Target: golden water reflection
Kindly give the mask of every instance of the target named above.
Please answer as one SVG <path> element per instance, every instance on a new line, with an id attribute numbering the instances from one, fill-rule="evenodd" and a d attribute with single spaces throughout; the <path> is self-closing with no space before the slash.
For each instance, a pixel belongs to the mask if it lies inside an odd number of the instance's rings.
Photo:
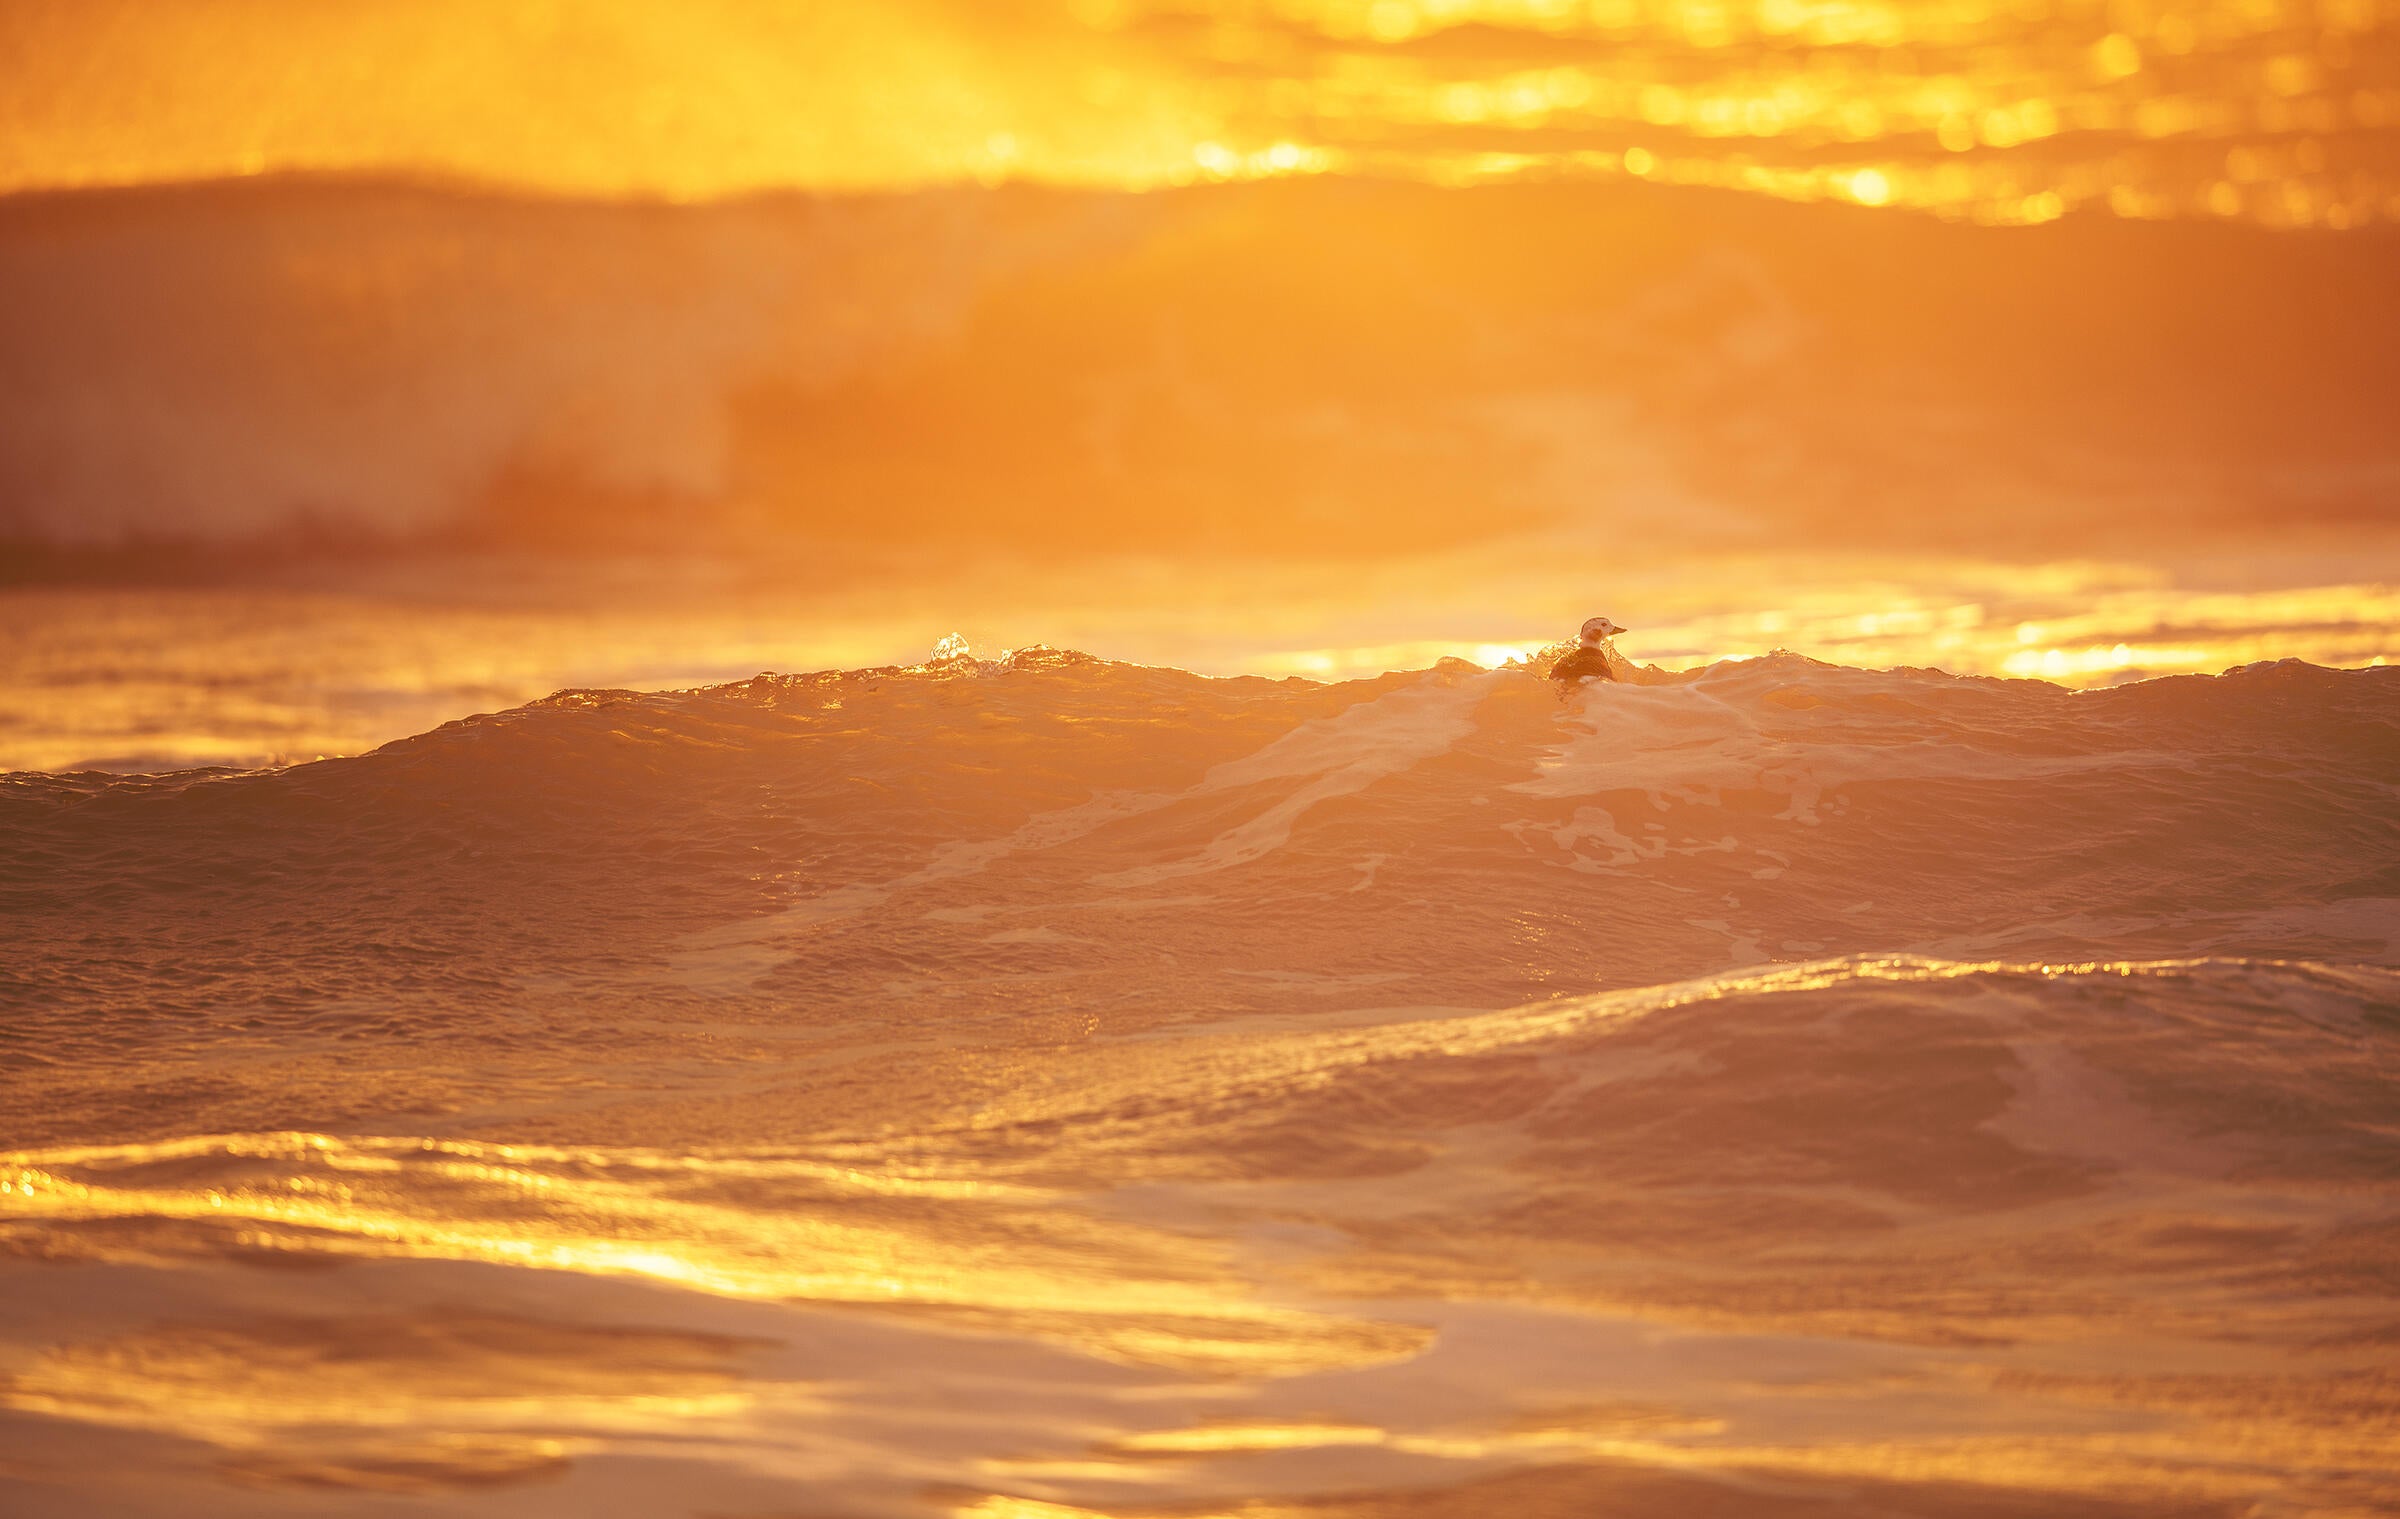
<path id="1" fill-rule="evenodd" d="M 1313 568 L 1245 565 L 1220 577 L 1186 566 L 1135 567 L 1102 576 L 1072 566 L 1011 577 L 1004 589 L 936 580 L 899 592 L 869 584 L 837 599 L 729 590 L 714 602 L 549 608 L 335 593 L 39 591 L 0 596 L 0 769 L 163 769 L 206 764 L 259 765 L 357 753 L 473 712 L 499 710 L 569 687 L 681 688 L 780 671 L 915 664 L 942 635 L 961 631 L 980 653 L 1039 643 L 1202 672 L 1349 679 L 1458 658 L 1489 667 L 1532 655 L 1601 610 L 1634 629 L 1619 645 L 1630 658 L 1674 671 L 1783 649 L 1863 669 L 1913 666 L 2086 687 L 2291 658 L 2336 668 L 2400 661 L 2400 591 L 2381 579 L 2223 587 L 2184 584 L 2157 568 L 2099 562 L 2032 564 L 1718 559 L 1679 568 L 1580 575 L 1550 554 L 1503 545 L 1431 566 L 1412 561 L 1356 567 L 1333 595 Z"/>
<path id="2" fill-rule="evenodd" d="M 1412 1326 L 1347 1319 L 1250 1301 L 1221 1246 L 1070 1210 L 1050 1190 L 985 1179 L 849 1169 L 801 1159 L 677 1156 L 288 1133 L 0 1155 L 0 1227 L 28 1218 L 38 1231 L 81 1222 L 132 1220 L 166 1238 L 168 1225 L 204 1225 L 206 1246 L 248 1252 L 467 1261 L 603 1276 L 634 1277 L 729 1297 L 887 1305 L 970 1314 L 976 1323 L 1063 1341 L 1110 1359 L 1231 1374 L 1282 1375 L 1410 1355 L 1426 1337 Z M 192 1185 L 193 1164 L 219 1172 L 214 1184 Z M 137 1228 L 133 1259 L 151 1250 Z"/>
<path id="3" fill-rule="evenodd" d="M 12 7 L 0 37 L 28 66 L 0 109 L 0 191 L 279 172 L 431 172 L 567 193 L 702 198 L 773 188 L 884 189 L 1008 179 L 1118 189 L 1337 171 L 1459 182 L 1530 175 L 1628 176 L 2025 224 L 2091 208 L 2122 216 L 2232 218 L 2279 226 L 2350 227 L 2400 216 L 2400 12 L 2390 0 L 2167 0 L 2101 5 L 1763 0 L 1060 0 L 999 10 L 965 4 L 793 10 L 749 0 L 680 5 L 312 7 L 290 1 L 160 18 L 126 0 Z"/>
<path id="4" fill-rule="evenodd" d="M 2400 658 L 2400 593 L 2380 584 L 2322 586 L 2293 590 L 2193 593 L 2162 584 L 2108 584 L 2102 574 L 2076 609 L 2021 616 L 1985 600 L 1965 600 L 1916 587 L 1853 588 L 1793 599 L 1795 603 L 1762 610 L 1654 616 L 1626 646 L 1644 650 L 1640 661 L 1676 671 L 1788 649 L 1830 663 L 1866 668 L 1912 666 L 1968 675 L 2039 679 L 2076 688 L 2181 674 L 2212 674 L 2251 663 L 2289 658 L 2330 667 L 2375 666 Z M 1326 678 L 1354 677 L 1460 657 L 1487 666 L 1532 657 L 1553 638 L 1506 642 L 1424 641 L 1387 645 L 1277 652 L 1259 662 L 1269 671 Z"/>
<path id="5" fill-rule="evenodd" d="M 1332 144 L 1346 165 L 1465 181 L 1533 174 L 1616 174 L 1761 192 L 1788 199 L 1905 205 L 1992 223 L 2039 223 L 2088 205 L 2121 215 L 2238 217 L 2278 225 L 2356 226 L 2400 211 L 2390 127 L 2400 124 L 2400 74 L 2391 33 L 2396 12 L 2372 0 L 2331 7 L 2193 4 L 1994 8 L 1977 4 L 1697 3 L 1693 0 L 1597 0 L 1593 3 L 1296 3 L 1268 8 L 1318 46 L 1286 51 L 1316 64 L 1302 89 L 1277 80 L 1242 100 L 1299 142 Z M 1480 47 L 1441 45 L 1485 28 L 1510 40 Z M 1240 38 L 1221 44 L 1231 56 L 1271 50 Z"/>
<path id="6" fill-rule="evenodd" d="M 963 1519 L 1342 1512 L 1354 1492 L 1361 1512 L 1482 1513 L 1473 1484 L 1505 1472 L 1555 1486 L 1559 1512 L 1610 1512 L 1582 1484 L 1612 1480 L 1944 1483 L 2057 1501 L 2240 1503 L 2287 1495 L 2324 1513 L 2389 1492 L 2400 1467 L 2400 1387 L 2376 1355 L 2389 1295 L 2335 1287 L 2243 1221 L 2369 1241 L 2374 1206 L 2340 1171 L 2220 1176 L 2206 1156 L 2124 1157 L 2113 1185 L 2004 1200 L 1877 1196 L 1878 1227 L 1681 1261 L 1694 1297 L 1640 1299 L 1639 1272 L 1661 1246 L 1624 1237 L 1595 1203 L 1689 1136 L 1616 1134 L 1611 1152 L 1554 1152 L 1539 1180 L 1480 1105 L 1423 1122 L 1440 1153 L 1407 1170 L 1323 1173 L 1305 1162 L 1342 1111 L 1434 1113 L 1457 1077 L 1496 1082 L 1540 1058 L 1613 1108 L 1640 1110 L 1640 1072 L 1717 1066 L 1738 1042 L 1690 1044 L 1696 1031 L 1770 1022 L 1881 1052 L 1908 1006 L 1997 1019 L 1980 1059 L 2004 1070 L 2052 1024 L 2012 1022 L 2009 988 L 2081 991 L 2075 1009 L 2142 994 L 2161 1018 L 2218 987 L 2225 1018 L 2252 1034 L 2266 962 L 1966 962 L 1900 956 L 1806 963 L 1463 1016 L 1092 1044 L 958 1125 L 783 1151 L 697 1151 L 280 1132 L 0 1153 L 0 1272 L 153 1267 L 131 1323 L 83 1334 L 12 1324 L 0 1408 L 79 1424 L 207 1441 L 236 1482 L 403 1492 L 533 1480 L 587 1453 L 676 1453 L 698 1472 L 787 1473 L 796 1445 L 842 1439 L 856 1468 L 883 1465 Z M 1759 1228 L 1756 1191 L 1715 1177 L 1648 1187 L 1642 1211 L 1666 1223 L 1695 1194 L 1739 1235 Z M 1906 1104 L 1880 1113 L 1871 1147 L 1943 1155 L 1941 1125 Z M 1829 1332 L 1791 1294 L 1865 1286 L 1876 1322 Z M 2338 1127 L 2378 1116 L 2371 1085 L 2308 1087 L 2303 1109 Z M 2316 1010 L 2325 1048 L 2343 1047 L 2379 1003 L 2367 980 Z M 1231 1181 L 1176 1164 L 1266 1138 L 1286 1164 Z M 227 1289 L 221 1261 L 382 1263 Z M 1762 1103 L 1736 1144 L 1766 1154 L 1799 1107 Z M 1648 1031 L 1664 1042 L 1604 1072 L 1588 1041 Z M 1266 1236 L 1300 1221 L 1320 1225 L 1318 1271 Z M 1794 1001 L 1825 992 L 1888 994 L 1880 1016 L 1839 1017 L 1840 1001 Z M 230 1293 L 249 1311 L 174 1312 L 174 1293 Z M 1794 1201 L 1874 1193 L 1787 1176 Z M 1972 1088 L 1934 1058 L 1932 1106 Z M 1480 1201 L 1515 1190 L 1532 1212 L 1484 1215 Z M 1961 1109 L 1950 1123 L 1982 1144 L 1999 1127 Z M 825 1324 L 874 1327 L 836 1348 Z M 1714 1002 L 1739 1015 L 1667 1023 Z M 1926 1333 L 1959 1314 L 1980 1334 Z M 881 1434 L 857 1416 L 881 1399 Z"/>

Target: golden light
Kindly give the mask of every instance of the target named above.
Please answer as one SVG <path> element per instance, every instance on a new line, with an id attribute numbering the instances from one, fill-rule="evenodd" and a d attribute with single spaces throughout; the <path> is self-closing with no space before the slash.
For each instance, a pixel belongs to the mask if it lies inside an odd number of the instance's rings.
<path id="1" fill-rule="evenodd" d="M 1441 4 L 1302 0 L 1208 12 L 1201 45 L 1160 45 L 1173 6 L 1034 4 L 1001 16 L 964 3 L 798 10 L 750 0 L 495 7 L 445 0 L 324 8 L 287 2 L 162 13 L 121 0 L 29 0 L 0 17 L 0 44 L 28 63 L 0 108 L 0 190 L 147 183 L 288 172 L 418 174 L 565 193 L 706 198 L 777 188 L 847 190 L 1006 180 L 1133 189 L 1344 165 L 1450 183 L 1465 175 L 1647 173 L 1660 156 L 1691 168 L 1689 181 L 1790 195 L 1828 144 L 1869 145 L 1884 164 L 1851 176 L 1850 200 L 2000 221 L 2046 220 L 2006 208 L 2049 195 L 2064 209 L 2111 206 L 2115 187 L 2195 210 L 2223 203 L 2204 166 L 2207 152 L 2307 135 L 2335 155 L 2239 213 L 2293 226 L 2381 221 L 2400 186 L 2388 148 L 2367 137 L 2400 99 L 2385 52 L 2348 43 L 2390 24 L 2376 0 L 2295 33 L 2275 10 L 2232 10 L 2188 0 L 2021 34 L 1974 5 Z M 1999 154 L 2011 169 L 2008 188 L 1952 187 L 1917 171 L 1940 153 Z M 1420 45 L 1477 30 L 1508 43 L 1488 62 Z M 1524 69 L 1510 55 L 1564 49 L 1570 60 Z M 1913 49 L 1863 67 L 1858 49 Z M 1895 168 L 1917 191 L 1893 194 Z"/>
<path id="2" fill-rule="evenodd" d="M 0 1302 L 0 1509 L 66 1513 L 950 1514 L 955 1519 L 1444 1519 L 1716 1511 L 2365 1514 L 2400 1491 L 2392 1361 L 2400 702 L 2400 0 L 0 0 Z"/>

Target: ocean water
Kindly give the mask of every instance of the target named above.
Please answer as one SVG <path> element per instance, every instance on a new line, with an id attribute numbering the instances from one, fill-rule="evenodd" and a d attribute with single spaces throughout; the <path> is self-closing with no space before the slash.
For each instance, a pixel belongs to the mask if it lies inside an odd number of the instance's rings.
<path id="1" fill-rule="evenodd" d="M 0 1278 L 0 1503 L 9 1513 L 1114 1516 L 1559 1514 L 2362 1515 L 2400 1506 L 2400 1130 L 2400 674 L 2284 661 L 2096 688 L 1762 656 L 1562 694 L 1530 669 L 1455 661 L 1352 681 L 1207 676 L 1038 647 L 987 660 L 953 649 L 933 661 L 652 692 L 575 689 L 338 759 L 260 770 L 15 774 L 0 780 Z"/>
<path id="2" fill-rule="evenodd" d="M 2400 1503 L 2400 11 L 2393 0 L 367 0 L 12 0 L 0 9 L 0 1465 L 6 1519 L 1805 1519 L 2347 1519 Z M 1611 614 L 1637 679 L 1563 694 L 1540 676 L 1556 637 Z"/>
<path id="3" fill-rule="evenodd" d="M 1528 660 L 1590 613 L 1597 585 L 1615 608 L 1641 608 L 1626 648 L 1669 672 L 1801 647 L 1832 663 L 2040 679 L 2079 689 L 2289 657 L 2342 668 L 2400 662 L 2400 556 L 2355 551 L 2189 573 L 2124 561 L 2015 564 L 1978 559 L 1722 557 L 1638 569 L 1621 563 L 1588 582 L 1558 573 L 1561 554 L 1605 565 L 1605 548 L 1508 541 L 1354 567 L 1334 581 L 1321 564 L 1109 562 L 925 576 L 913 585 L 887 573 L 841 588 L 721 580 L 713 594 L 611 596 L 587 584 L 555 599 L 527 599 L 485 586 L 47 586 L 0 594 L 0 770 L 159 772 L 206 766 L 264 767 L 361 753 L 465 713 L 508 708 L 568 687 L 688 688 L 788 670 L 871 666 L 917 659 L 945 619 L 975 646 L 1005 648 L 1011 631 L 1041 629 L 1062 643 L 1098 643 L 1118 658 L 1209 673 L 1353 679 L 1455 658 L 1488 667 Z"/>
<path id="4" fill-rule="evenodd" d="M 0 112 L 0 190 L 191 182 L 291 171 L 351 175 L 394 169 L 571 195 L 699 200 L 771 189 L 872 190 L 1008 180 L 1126 190 L 1225 180 L 1373 174 L 1454 184 L 1528 177 L 1653 180 L 1803 200 L 1914 208 L 1993 225 L 2033 225 L 2088 207 L 2113 216 L 2349 229 L 2400 215 L 2400 12 L 2379 0 L 1450 0 L 947 0 L 792 8 L 757 0 L 603 0 L 575 7 L 434 0 L 328 10 L 289 0 L 161 23 L 134 0 L 26 0 L 0 19 L 0 35 L 32 63 Z"/>

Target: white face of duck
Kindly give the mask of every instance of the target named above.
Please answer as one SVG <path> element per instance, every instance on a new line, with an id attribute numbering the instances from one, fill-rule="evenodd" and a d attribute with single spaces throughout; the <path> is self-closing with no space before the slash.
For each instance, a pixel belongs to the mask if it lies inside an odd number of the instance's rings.
<path id="1" fill-rule="evenodd" d="M 1581 641 L 1586 644 L 1594 644 L 1628 630 L 1618 626 L 1610 619 L 1604 616 L 1587 620 L 1581 627 Z"/>

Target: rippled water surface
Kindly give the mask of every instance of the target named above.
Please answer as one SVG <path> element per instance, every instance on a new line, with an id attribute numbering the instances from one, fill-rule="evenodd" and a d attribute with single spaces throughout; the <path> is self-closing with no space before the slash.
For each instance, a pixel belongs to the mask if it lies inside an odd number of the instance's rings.
<path id="1" fill-rule="evenodd" d="M 2400 1503 L 2400 9 L 2388 0 L 186 0 L 4 0 L 0 23 L 0 1513 L 8 1519 L 2347 1519 Z M 1620 681 L 1561 692 L 1552 641 L 1602 612 L 1622 622 Z"/>
<path id="2" fill-rule="evenodd" d="M 2394 1092 L 2400 1023 L 2400 691 L 2389 672 L 2279 663 L 2093 690 L 1769 657 L 1562 694 L 1533 672 L 1458 662 L 1348 683 L 1215 677 L 1035 650 L 666 692 L 574 691 L 345 758 L 269 771 L 13 776 L 0 785 L 1 970 L 0 1271 L 20 1312 L 0 1331 L 1 1489 L 12 1513 L 688 1513 L 1026 1516 L 1471 1513 L 2364 1514 L 2399 1503 Z"/>

